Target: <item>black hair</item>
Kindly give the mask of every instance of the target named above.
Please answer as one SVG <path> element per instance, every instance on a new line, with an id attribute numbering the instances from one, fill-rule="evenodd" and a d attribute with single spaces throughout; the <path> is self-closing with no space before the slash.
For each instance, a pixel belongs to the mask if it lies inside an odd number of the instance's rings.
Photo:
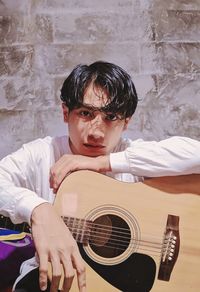
<path id="1" fill-rule="evenodd" d="M 61 91 L 61 99 L 66 105 L 70 111 L 83 105 L 83 99 L 85 91 L 90 84 L 93 83 L 95 87 L 99 87 L 107 93 L 108 97 L 108 101 L 104 109 L 108 111 L 122 115 L 123 118 L 131 117 L 135 111 L 137 106 L 138 99 L 135 87 L 131 78 L 129 74 L 124 70 L 120 67 L 114 64 L 102 61 L 98 61 L 89 65 L 83 65 L 81 64 L 75 67 L 71 73 L 64 82 Z"/>

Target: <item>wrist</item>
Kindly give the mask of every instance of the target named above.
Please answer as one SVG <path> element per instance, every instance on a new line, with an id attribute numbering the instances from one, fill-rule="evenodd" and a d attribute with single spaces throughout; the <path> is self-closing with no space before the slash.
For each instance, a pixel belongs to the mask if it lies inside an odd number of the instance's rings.
<path id="1" fill-rule="evenodd" d="M 31 226 L 34 223 L 41 223 L 42 218 L 46 218 L 46 215 L 47 217 L 50 211 L 53 207 L 49 202 L 45 202 L 35 207 L 32 212 L 31 217 Z"/>
<path id="2" fill-rule="evenodd" d="M 97 167 L 97 171 L 101 173 L 102 172 L 112 171 L 111 170 L 109 155 L 104 155 L 106 156 L 99 156 L 95 158 L 96 160 Z"/>

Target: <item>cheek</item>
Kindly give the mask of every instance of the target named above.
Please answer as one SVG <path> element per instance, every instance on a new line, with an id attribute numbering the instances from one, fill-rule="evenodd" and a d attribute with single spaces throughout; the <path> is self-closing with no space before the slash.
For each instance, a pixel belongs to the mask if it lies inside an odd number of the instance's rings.
<path id="1" fill-rule="evenodd" d="M 112 146 L 116 146 L 116 145 L 121 137 L 123 130 L 123 128 L 119 126 L 120 127 L 116 127 L 111 130 L 107 133 L 107 141 L 108 145 Z"/>
<path id="2" fill-rule="evenodd" d="M 69 123 L 69 126 L 68 124 L 70 138 L 75 141 L 81 141 L 84 136 L 86 132 L 86 128 L 84 124 L 78 120 L 74 120 L 73 122 Z"/>
<path id="3" fill-rule="evenodd" d="M 109 140 L 111 144 L 118 142 L 118 141 L 121 136 L 119 133 L 120 132 L 115 132 L 113 131 L 109 136 Z"/>

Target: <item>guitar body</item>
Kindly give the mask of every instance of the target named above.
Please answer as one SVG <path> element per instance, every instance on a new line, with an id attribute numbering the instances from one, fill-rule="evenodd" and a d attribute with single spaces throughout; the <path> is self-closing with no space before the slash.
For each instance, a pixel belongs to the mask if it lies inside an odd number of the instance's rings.
<path id="1" fill-rule="evenodd" d="M 200 286 L 200 176 L 196 175 L 164 178 L 147 180 L 143 183 L 123 183 L 97 173 L 89 171 L 79 171 L 73 173 L 64 180 L 60 187 L 54 204 L 57 211 L 64 219 L 78 243 L 82 255 L 86 263 L 87 291 L 104 292 L 145 292 L 149 291 L 158 292 L 197 292 Z M 75 279 L 71 292 L 78 292 Z M 168 251 L 169 245 L 171 245 L 169 254 Z"/>

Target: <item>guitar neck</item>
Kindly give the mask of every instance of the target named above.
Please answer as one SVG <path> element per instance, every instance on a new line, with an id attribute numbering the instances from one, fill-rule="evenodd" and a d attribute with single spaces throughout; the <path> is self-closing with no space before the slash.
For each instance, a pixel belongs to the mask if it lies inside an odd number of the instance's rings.
<path id="1" fill-rule="evenodd" d="M 13 224 L 11 220 L 9 219 L 11 218 L 5 217 L 2 215 L 0 215 L 0 228 L 10 229 L 11 230 L 23 232 L 30 233 L 30 226 L 26 223 L 17 224 Z"/>
<path id="2" fill-rule="evenodd" d="M 65 223 L 68 227 L 76 241 L 80 243 L 87 244 L 88 244 L 90 237 L 91 229 L 93 225 L 91 221 L 77 218 L 69 217 L 65 217 L 61 218 L 63 219 Z M 26 223 L 17 224 L 13 224 L 9 217 L 6 217 L 2 215 L 0 215 L 0 228 L 8 229 L 10 230 L 22 232 L 30 233 L 30 226 Z"/>

